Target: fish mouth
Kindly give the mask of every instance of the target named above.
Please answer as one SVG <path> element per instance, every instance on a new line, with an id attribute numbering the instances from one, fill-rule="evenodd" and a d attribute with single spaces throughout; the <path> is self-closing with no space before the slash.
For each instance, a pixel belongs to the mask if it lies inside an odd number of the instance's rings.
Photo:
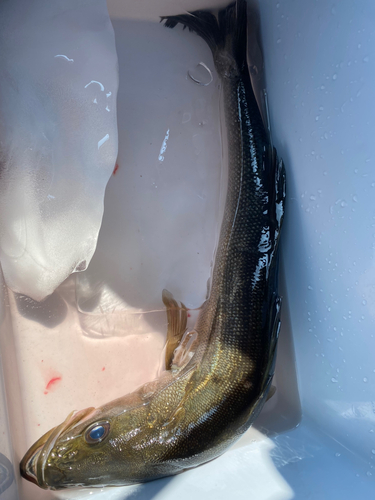
<path id="1" fill-rule="evenodd" d="M 44 489 L 53 488 L 53 485 L 49 485 L 45 478 L 45 467 L 50 453 L 60 436 L 64 433 L 93 416 L 97 410 L 92 407 L 84 410 L 71 412 L 63 423 L 52 429 L 41 437 L 38 441 L 31 446 L 24 456 L 20 464 L 20 473 L 23 478 L 31 482 Z"/>

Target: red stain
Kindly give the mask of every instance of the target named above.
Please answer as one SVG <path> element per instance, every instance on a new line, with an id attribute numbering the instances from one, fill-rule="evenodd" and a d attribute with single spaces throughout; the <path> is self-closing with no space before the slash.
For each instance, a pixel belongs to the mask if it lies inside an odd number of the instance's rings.
<path id="1" fill-rule="evenodd" d="M 119 168 L 119 166 L 117 162 L 113 171 L 113 175 L 115 175 L 117 172 Z"/>
<path id="2" fill-rule="evenodd" d="M 46 386 L 46 390 L 50 390 L 57 382 L 61 381 L 61 377 L 55 377 L 53 378 L 48 382 Z"/>
<path id="3" fill-rule="evenodd" d="M 37 424 L 37 426 L 40 426 L 40 424 Z"/>
<path id="4" fill-rule="evenodd" d="M 105 371 L 105 367 L 104 368 L 103 366 L 102 371 Z"/>
<path id="5" fill-rule="evenodd" d="M 48 391 L 44 391 L 44 394 L 47 395 L 48 393 Z"/>
<path id="6" fill-rule="evenodd" d="M 190 319 L 191 315 L 189 312 L 187 315 Z"/>

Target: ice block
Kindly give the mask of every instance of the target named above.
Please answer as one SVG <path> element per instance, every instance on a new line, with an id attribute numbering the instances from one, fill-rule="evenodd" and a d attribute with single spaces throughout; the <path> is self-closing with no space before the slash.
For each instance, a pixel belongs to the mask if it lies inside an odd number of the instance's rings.
<path id="1" fill-rule="evenodd" d="M 118 67 L 113 30 L 109 17 L 105 0 L 25 1 L 15 0 L 0 2 L 0 174 L 0 259 L 6 283 L 12 290 L 41 301 L 73 272 L 86 269 L 94 252 L 103 214 L 103 202 L 106 185 L 114 169 L 117 155 L 117 134 L 116 99 L 118 84 Z"/>

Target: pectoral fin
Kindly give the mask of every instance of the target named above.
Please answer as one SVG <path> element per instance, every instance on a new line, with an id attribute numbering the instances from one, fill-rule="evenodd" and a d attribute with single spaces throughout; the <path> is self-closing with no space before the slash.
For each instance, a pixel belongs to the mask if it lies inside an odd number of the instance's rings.
<path id="1" fill-rule="evenodd" d="M 180 306 L 175 300 L 170 292 L 164 289 L 162 293 L 162 299 L 167 311 L 168 328 L 167 333 L 166 351 L 165 358 L 166 369 L 169 370 L 171 367 L 175 349 L 177 348 L 187 328 L 187 309 L 182 302 Z"/>

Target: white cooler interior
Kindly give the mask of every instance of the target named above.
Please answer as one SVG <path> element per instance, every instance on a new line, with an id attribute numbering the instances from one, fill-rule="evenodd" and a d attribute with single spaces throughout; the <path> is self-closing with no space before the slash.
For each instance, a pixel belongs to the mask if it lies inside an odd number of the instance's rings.
<path id="1" fill-rule="evenodd" d="M 19 478 L 18 463 L 25 451 L 40 435 L 62 421 L 71 410 L 98 405 L 122 395 L 156 376 L 161 368 L 167 320 L 161 301 L 161 289 L 166 288 L 193 310 L 203 303 L 219 226 L 225 180 L 220 133 L 219 83 L 208 47 L 199 37 L 183 29 L 166 30 L 157 20 L 162 15 L 226 4 L 209 0 L 150 1 L 108 0 L 119 62 L 120 83 L 117 104 L 119 144 L 118 165 L 107 186 L 103 222 L 96 251 L 88 269 L 67 279 L 42 306 L 23 301 L 3 286 L 0 336 L 2 379 L 0 387 L 0 452 L 14 463 L 15 480 L 0 496 L 0 500 L 94 499 L 209 499 L 304 500 L 374 498 L 375 494 L 375 178 L 373 143 L 375 116 L 373 85 L 375 74 L 375 5 L 369 0 L 353 3 L 318 1 L 260 1 L 259 8 L 272 138 L 287 170 L 287 202 L 281 249 L 282 321 L 275 378 L 276 394 L 265 406 L 255 425 L 223 457 L 181 475 L 130 487 L 46 492 Z M 214 80 L 208 86 L 197 85 L 187 76 L 201 61 L 210 68 Z M 191 323 L 198 312 L 191 310 Z"/>

